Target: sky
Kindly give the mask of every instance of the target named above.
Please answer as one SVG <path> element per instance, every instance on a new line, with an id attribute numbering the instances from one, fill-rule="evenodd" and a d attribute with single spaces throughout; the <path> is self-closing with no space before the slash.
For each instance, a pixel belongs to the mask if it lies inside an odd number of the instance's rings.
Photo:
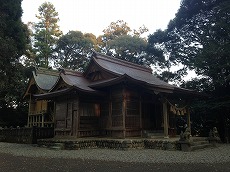
<path id="1" fill-rule="evenodd" d="M 170 20 L 174 18 L 176 13 L 180 6 L 180 0 L 23 0 L 22 5 L 23 13 L 22 20 L 24 23 L 37 21 L 35 15 L 38 14 L 38 9 L 41 4 L 45 2 L 51 2 L 54 6 L 59 15 L 60 20 L 58 24 L 65 35 L 70 30 L 76 30 L 80 31 L 84 33 L 92 33 L 97 36 L 104 34 L 102 31 L 109 26 L 111 22 L 115 22 L 118 20 L 122 20 L 126 22 L 131 29 L 137 29 L 143 25 L 144 25 L 150 30 L 145 36 L 153 33 L 158 29 L 166 29 L 167 26 Z"/>

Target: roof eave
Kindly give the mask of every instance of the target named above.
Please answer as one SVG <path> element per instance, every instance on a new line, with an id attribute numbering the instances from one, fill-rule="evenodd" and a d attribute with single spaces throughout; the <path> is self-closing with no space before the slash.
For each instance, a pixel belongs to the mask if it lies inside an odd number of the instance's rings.
<path id="1" fill-rule="evenodd" d="M 196 98 L 200 97 L 201 98 L 207 98 L 210 96 L 207 94 L 196 91 L 188 89 L 176 87 L 174 89 L 174 93 L 176 93 L 188 95 L 195 96 Z"/>

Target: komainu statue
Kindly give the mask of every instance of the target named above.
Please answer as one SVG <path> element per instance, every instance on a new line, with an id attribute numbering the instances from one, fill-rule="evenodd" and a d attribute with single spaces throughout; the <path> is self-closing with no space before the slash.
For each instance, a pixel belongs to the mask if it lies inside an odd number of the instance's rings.
<path id="1" fill-rule="evenodd" d="M 190 141 L 190 139 L 191 133 L 189 128 L 187 127 L 184 132 L 181 131 L 180 137 L 180 141 Z"/>
<path id="2" fill-rule="evenodd" d="M 212 131 L 210 128 L 209 137 L 210 138 L 214 138 L 218 139 L 219 138 L 219 134 L 217 128 L 215 127 L 214 126 Z"/>

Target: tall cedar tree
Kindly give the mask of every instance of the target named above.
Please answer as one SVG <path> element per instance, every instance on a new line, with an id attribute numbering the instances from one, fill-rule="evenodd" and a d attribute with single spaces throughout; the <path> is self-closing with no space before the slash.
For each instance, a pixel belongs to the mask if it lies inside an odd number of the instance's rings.
<path id="1" fill-rule="evenodd" d="M 45 2 L 38 8 L 39 13 L 40 14 L 35 16 L 39 19 L 39 22 L 35 24 L 34 43 L 34 49 L 36 58 L 35 60 L 39 66 L 45 67 L 48 68 L 49 66 L 49 59 L 52 59 L 55 47 L 56 44 L 58 39 L 62 34 L 57 23 L 58 23 L 59 19 L 58 16 L 58 12 L 55 11 L 55 7 L 49 2 Z"/>
<path id="2" fill-rule="evenodd" d="M 15 119 L 19 116 L 14 116 L 14 112 L 20 109 L 20 108 L 23 103 L 21 96 L 25 88 L 25 84 L 24 67 L 19 63 L 19 59 L 25 52 L 27 41 L 27 30 L 26 26 L 22 23 L 21 18 L 22 15 L 21 0 L 2 0 L 0 7 L 0 68 L 0 115 L 0 121 L 2 120 L 6 122 Z"/>

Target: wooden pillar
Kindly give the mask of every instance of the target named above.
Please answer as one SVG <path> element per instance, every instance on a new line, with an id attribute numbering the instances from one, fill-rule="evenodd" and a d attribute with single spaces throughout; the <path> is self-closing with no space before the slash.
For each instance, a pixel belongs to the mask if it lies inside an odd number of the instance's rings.
<path id="1" fill-rule="evenodd" d="M 111 95 L 111 91 L 110 89 L 109 102 L 109 112 L 108 125 L 110 130 L 112 130 L 112 100 Z"/>
<path id="2" fill-rule="evenodd" d="M 33 114 L 32 121 L 32 126 L 36 125 L 35 124 L 35 116 Z"/>
<path id="3" fill-rule="evenodd" d="M 142 129 L 142 98 L 140 94 L 139 99 L 139 108 L 140 122 L 140 129 L 141 131 L 140 130 L 141 134 L 141 138 L 143 136 Z"/>
<path id="4" fill-rule="evenodd" d="M 79 94 L 77 94 L 77 98 L 76 102 L 77 100 L 76 104 L 77 102 L 76 106 L 78 106 L 76 108 L 77 110 L 75 114 L 74 114 L 75 128 L 75 134 L 77 138 L 80 136 L 79 130 L 80 126 L 80 111 L 79 107 L 80 109 L 79 102 Z"/>
<path id="5" fill-rule="evenodd" d="M 190 130 L 191 132 L 191 126 L 190 115 L 190 111 L 188 107 L 187 110 L 187 121 L 188 127 Z"/>
<path id="6" fill-rule="evenodd" d="M 125 125 L 126 111 L 126 92 L 124 91 L 126 91 L 124 87 L 123 89 L 123 98 L 122 109 L 123 123 L 123 138 L 127 137 L 126 136 L 126 129 Z"/>
<path id="7" fill-rule="evenodd" d="M 163 120 L 164 124 L 164 137 L 166 138 L 170 137 L 168 135 L 168 119 L 167 106 L 167 102 L 165 99 L 163 102 L 163 118 L 164 122 Z"/>
<path id="8" fill-rule="evenodd" d="M 31 108 L 31 93 L 30 93 L 29 106 L 28 113 L 27 126 L 28 127 L 32 126 L 31 125 L 30 122 Z"/>
<path id="9" fill-rule="evenodd" d="M 44 127 L 44 113 L 42 113 L 42 122 L 41 127 Z"/>

